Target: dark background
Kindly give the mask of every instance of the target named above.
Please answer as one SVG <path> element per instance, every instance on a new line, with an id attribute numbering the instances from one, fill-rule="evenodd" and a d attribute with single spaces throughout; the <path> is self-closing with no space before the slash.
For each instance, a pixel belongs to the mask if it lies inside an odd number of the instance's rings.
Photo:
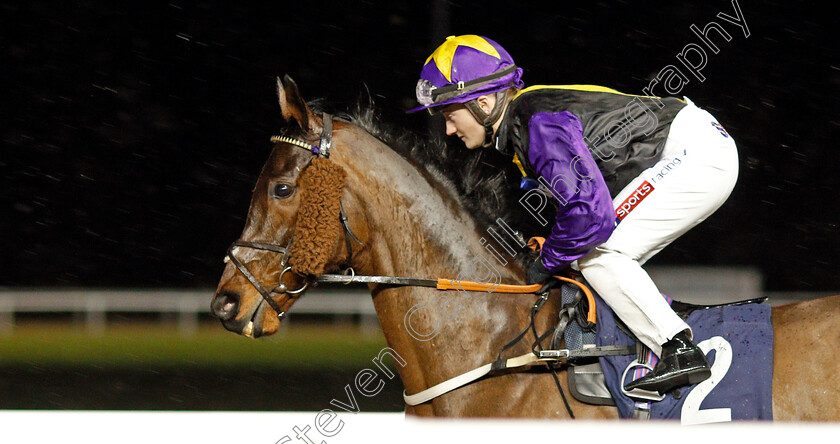
<path id="1" fill-rule="evenodd" d="M 741 172 L 739 182 L 728 202 L 715 215 L 653 259 L 650 263 L 756 266 L 764 273 L 766 290 L 840 290 L 837 197 L 839 68 L 836 8 L 795 2 L 739 2 L 751 33 L 747 39 L 738 27 L 715 17 L 720 12 L 735 15 L 729 1 L 635 2 L 517 2 L 457 1 L 275 2 L 255 4 L 174 1 L 170 2 L 5 2 L 0 5 L 0 45 L 2 92 L 0 103 L 0 286 L 95 286 L 208 287 L 217 284 L 225 249 L 243 227 L 252 188 L 270 148 L 269 137 L 283 129 L 274 91 L 276 75 L 291 74 L 307 98 L 324 97 L 332 110 L 351 108 L 370 93 L 386 122 L 424 135 L 430 122 L 423 114 L 405 116 L 404 110 L 415 105 L 412 92 L 423 61 L 447 34 L 483 33 L 504 45 L 524 70 L 526 84 L 598 84 L 636 94 L 689 43 L 700 43 L 688 26 L 717 21 L 734 37 L 729 43 L 715 36 L 721 53 L 709 55 L 705 83 L 692 79 L 682 93 L 714 114 L 739 144 Z"/>

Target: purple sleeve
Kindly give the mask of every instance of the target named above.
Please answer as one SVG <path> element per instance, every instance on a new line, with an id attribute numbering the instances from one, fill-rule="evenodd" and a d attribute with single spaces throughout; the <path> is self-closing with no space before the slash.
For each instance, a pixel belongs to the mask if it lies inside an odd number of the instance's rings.
<path id="1" fill-rule="evenodd" d="M 551 191 L 560 203 L 553 228 L 542 249 L 541 256 L 544 265 L 550 271 L 557 271 L 583 256 L 609 238 L 615 226 L 615 214 L 611 196 L 601 173 L 583 140 L 582 125 L 579 119 L 568 111 L 553 113 L 540 113 L 533 115 L 529 122 L 529 147 L 528 158 L 535 171 L 542 179 L 543 184 L 550 184 Z"/>

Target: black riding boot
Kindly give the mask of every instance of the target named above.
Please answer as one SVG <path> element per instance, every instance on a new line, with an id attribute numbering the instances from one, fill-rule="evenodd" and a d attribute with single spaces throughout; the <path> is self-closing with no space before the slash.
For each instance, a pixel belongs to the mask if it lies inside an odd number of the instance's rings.
<path id="1" fill-rule="evenodd" d="M 639 389 L 656 392 L 663 394 L 667 393 L 678 387 L 698 383 L 710 377 L 711 373 L 710 366 L 703 352 L 689 339 L 685 331 L 678 334 L 663 345 L 660 360 L 651 372 L 645 376 L 625 385 L 625 390 Z"/>

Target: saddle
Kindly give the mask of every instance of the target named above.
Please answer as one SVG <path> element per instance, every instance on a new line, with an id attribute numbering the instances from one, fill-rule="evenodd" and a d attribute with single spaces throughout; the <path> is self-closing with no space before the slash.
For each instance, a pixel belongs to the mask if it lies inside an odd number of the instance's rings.
<path id="1" fill-rule="evenodd" d="M 615 398 L 608 387 L 606 375 L 602 363 L 606 356 L 588 356 L 581 352 L 588 349 L 595 351 L 602 347 L 598 340 L 597 325 L 586 321 L 584 314 L 590 309 L 588 299 L 582 296 L 580 289 L 573 285 L 565 284 L 560 287 L 562 305 L 557 326 L 552 337 L 551 350 L 567 349 L 570 355 L 583 357 L 566 359 L 571 366 L 567 369 L 568 387 L 573 397 L 584 404 L 617 406 Z M 614 322 L 616 327 L 635 344 L 635 358 L 620 376 L 618 384 L 612 384 L 613 390 L 617 388 L 633 401 L 632 417 L 638 419 L 650 419 L 651 403 L 660 401 L 666 397 L 657 393 L 638 390 L 627 392 L 622 389 L 629 370 L 634 372 L 633 379 L 643 376 L 655 366 L 657 358 L 645 345 L 641 343 L 619 319 L 613 316 L 608 316 L 609 322 Z M 672 300 L 666 297 L 674 310 L 684 321 L 696 311 L 763 303 L 767 297 L 722 304 L 706 305 L 691 304 Z M 612 312 L 596 294 L 596 302 L 600 321 L 602 312 Z M 678 390 L 670 395 L 678 399 L 681 395 Z M 583 281 L 582 277 L 576 276 L 577 280 Z"/>

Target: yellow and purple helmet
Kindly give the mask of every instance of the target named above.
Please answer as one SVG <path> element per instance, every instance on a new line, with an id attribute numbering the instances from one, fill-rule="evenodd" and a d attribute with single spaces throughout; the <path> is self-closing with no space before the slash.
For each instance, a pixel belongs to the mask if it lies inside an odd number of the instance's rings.
<path id="1" fill-rule="evenodd" d="M 421 106 L 408 111 L 409 113 L 455 103 L 466 103 L 481 96 L 505 90 L 514 87 L 520 88 L 524 85 L 521 79 L 522 69 L 517 67 L 509 53 L 499 44 L 488 38 L 476 35 L 451 36 L 430 55 L 423 66 L 416 88 L 417 99 Z"/>

